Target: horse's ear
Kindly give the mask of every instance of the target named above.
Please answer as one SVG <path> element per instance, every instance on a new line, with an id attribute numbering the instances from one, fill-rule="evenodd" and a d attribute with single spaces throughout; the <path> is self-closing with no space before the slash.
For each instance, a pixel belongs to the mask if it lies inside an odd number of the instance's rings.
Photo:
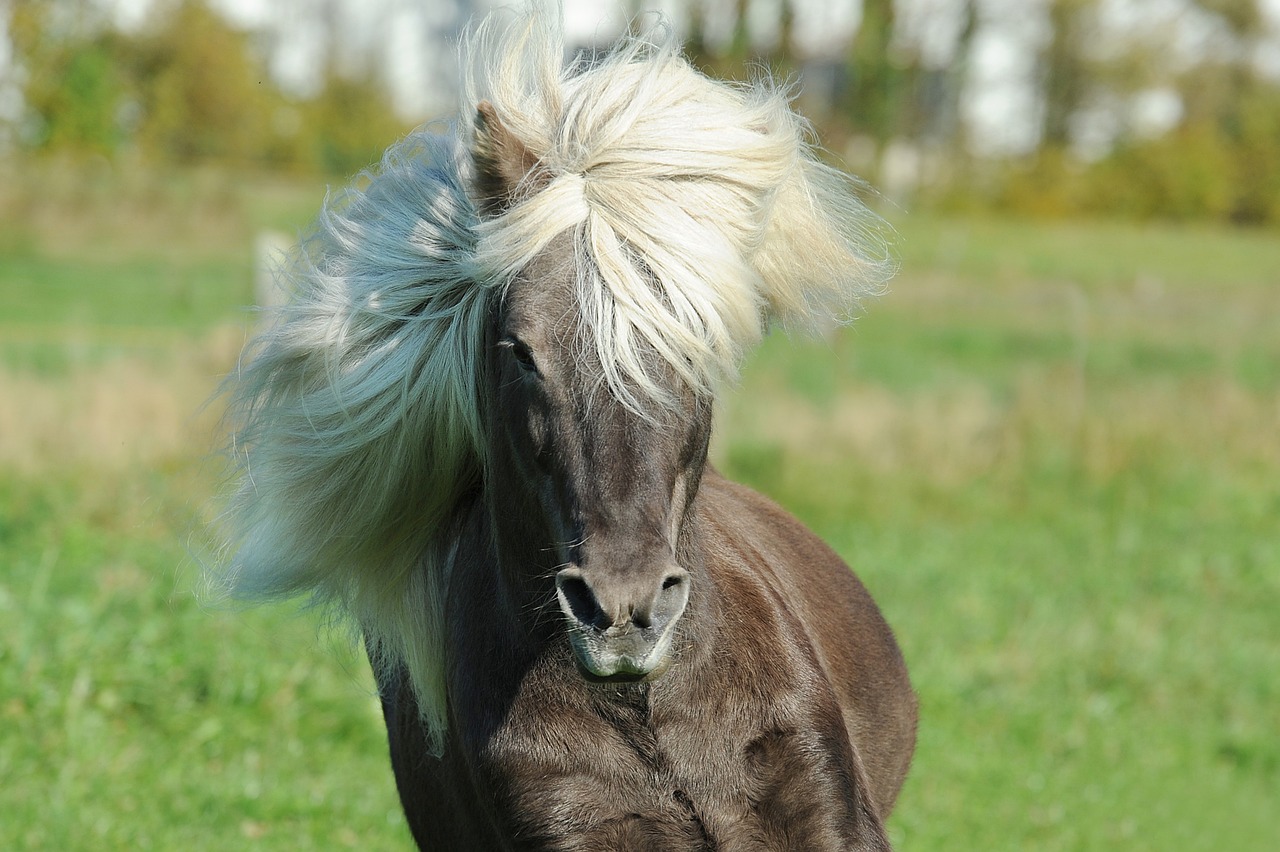
<path id="1" fill-rule="evenodd" d="M 534 173 L 539 167 L 538 157 L 502 123 L 493 104 L 482 100 L 477 106 L 472 156 L 476 169 L 475 192 L 484 215 L 496 216 L 508 209 L 517 199 L 519 194 L 536 188 L 541 182 Z"/>

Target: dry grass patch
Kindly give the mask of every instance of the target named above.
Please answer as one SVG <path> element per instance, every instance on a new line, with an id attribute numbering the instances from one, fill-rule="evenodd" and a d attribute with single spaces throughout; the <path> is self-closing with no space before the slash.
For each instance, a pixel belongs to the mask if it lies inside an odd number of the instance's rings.
<path id="1" fill-rule="evenodd" d="M 948 488 L 992 472 L 1022 477 L 1047 452 L 1056 452 L 1097 481 L 1104 481 L 1158 458 L 1187 458 L 1199 464 L 1233 470 L 1280 470 L 1280 394 L 1255 392 L 1226 377 L 1090 387 L 1074 367 L 1064 366 L 1046 371 L 1030 371 L 1020 377 L 1010 398 L 1000 397 L 986 385 L 975 383 L 953 387 L 898 391 L 871 384 L 849 385 L 832 403 L 820 406 L 781 386 L 763 393 L 750 391 L 726 399 L 712 456 L 722 465 L 732 444 L 774 445 L 785 454 L 817 464 L 846 464 L 883 477 L 905 477 Z"/>
<path id="2" fill-rule="evenodd" d="M 192 344 L 171 343 L 160 357 L 122 352 L 98 362 L 75 361 L 66 375 L 54 379 L 14 367 L 0 368 L 0 467 L 24 476 L 83 469 L 113 471 L 134 467 L 156 467 L 201 456 L 214 447 L 218 409 L 204 404 L 215 390 L 222 375 L 234 365 L 245 332 L 227 326 Z"/>

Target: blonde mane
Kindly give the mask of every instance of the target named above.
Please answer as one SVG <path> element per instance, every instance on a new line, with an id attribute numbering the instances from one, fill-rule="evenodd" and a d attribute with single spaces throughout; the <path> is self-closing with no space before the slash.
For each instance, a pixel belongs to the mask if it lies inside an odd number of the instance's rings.
<path id="1" fill-rule="evenodd" d="M 625 39 L 594 65 L 566 64 L 560 24 L 544 13 L 486 19 L 468 39 L 462 130 L 442 136 L 419 130 L 387 151 L 381 165 L 326 202 L 313 233 L 301 243 L 283 278 L 290 296 L 229 383 L 232 454 L 242 472 L 229 509 L 225 581 L 237 597 L 272 598 L 307 593 L 348 613 L 365 633 L 376 665 L 408 669 L 433 747 L 440 750 L 447 724 L 444 666 L 444 607 L 459 503 L 484 487 L 485 443 L 477 388 L 485 323 L 507 282 L 562 232 L 574 233 L 579 306 L 612 393 L 637 412 L 668 400 L 655 378 L 653 358 L 660 358 L 694 389 L 708 394 L 730 376 L 771 319 L 794 325 L 847 314 L 860 297 L 878 289 L 892 271 L 878 219 L 859 202 L 851 178 L 817 160 L 785 92 L 767 80 L 742 86 L 712 81 L 688 66 L 671 34 L 659 28 Z M 538 161 L 503 213 L 483 219 L 473 196 L 470 119 L 484 100 Z"/>

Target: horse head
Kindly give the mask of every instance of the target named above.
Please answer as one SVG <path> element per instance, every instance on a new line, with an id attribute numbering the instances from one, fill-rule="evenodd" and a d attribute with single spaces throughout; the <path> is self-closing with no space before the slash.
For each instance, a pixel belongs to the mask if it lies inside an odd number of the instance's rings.
<path id="1" fill-rule="evenodd" d="M 679 556 L 682 533 L 705 461 L 710 432 L 710 399 L 684 382 L 649 345 L 640 344 L 658 393 L 629 384 L 629 398 L 650 400 L 641 410 L 610 391 L 591 323 L 584 318 L 579 284 L 599 276 L 588 251 L 579 250 L 586 233 L 580 223 L 556 236 L 504 286 L 487 340 L 490 438 L 488 479 L 497 498 L 523 517 L 502 523 L 517 535 L 548 544 L 532 572 L 551 578 L 578 668 L 588 679 L 632 680 L 659 677 L 669 665 L 677 625 L 689 600 L 691 577 Z M 475 149 L 480 208 L 493 217 L 505 214 L 524 184 L 554 180 L 486 102 L 478 105 Z"/>

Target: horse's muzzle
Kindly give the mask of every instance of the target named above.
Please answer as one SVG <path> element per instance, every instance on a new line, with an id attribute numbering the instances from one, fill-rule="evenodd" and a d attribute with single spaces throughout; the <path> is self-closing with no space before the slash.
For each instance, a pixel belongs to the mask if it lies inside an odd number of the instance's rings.
<path id="1" fill-rule="evenodd" d="M 674 563 L 659 572 L 645 572 L 647 577 L 590 577 L 579 567 L 564 568 L 556 576 L 557 598 L 567 620 L 570 643 L 581 671 L 590 679 L 623 680 L 647 680 L 660 676 L 669 665 L 676 625 L 689 600 L 689 574 Z"/>

